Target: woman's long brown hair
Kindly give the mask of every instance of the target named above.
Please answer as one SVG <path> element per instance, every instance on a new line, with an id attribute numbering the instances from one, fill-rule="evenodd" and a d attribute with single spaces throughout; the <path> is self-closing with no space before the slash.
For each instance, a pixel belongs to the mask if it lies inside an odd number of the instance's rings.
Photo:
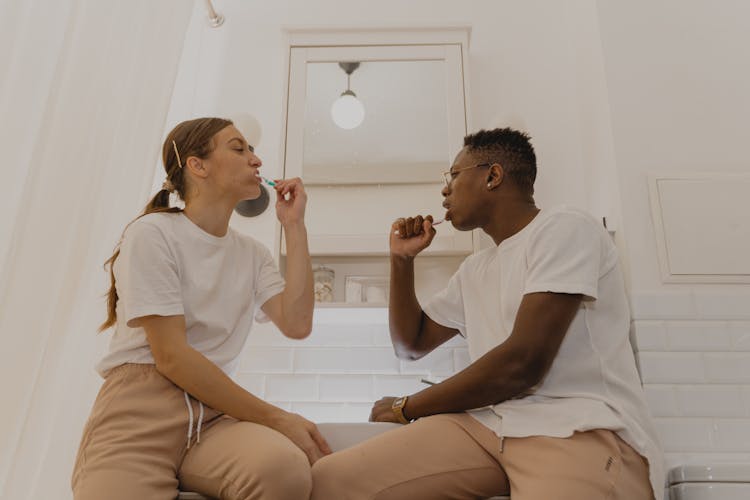
<path id="1" fill-rule="evenodd" d="M 180 199 L 186 201 L 186 180 L 183 168 L 188 157 L 207 158 L 214 148 L 212 139 L 219 131 L 232 124 L 230 120 L 218 118 L 199 118 L 180 123 L 169 133 L 162 147 L 162 160 L 167 179 L 173 186 Z M 107 294 L 107 318 L 100 326 L 98 330 L 100 332 L 114 325 L 117 319 L 116 308 L 118 298 L 113 267 L 116 260 L 120 253 L 121 237 L 112 256 L 104 263 L 105 271 L 109 265 L 111 285 Z M 161 212 L 181 212 L 182 208 L 169 206 L 170 190 L 162 189 L 151 199 L 142 212 L 135 220 L 147 214 Z M 179 154 L 179 161 L 175 149 Z"/>

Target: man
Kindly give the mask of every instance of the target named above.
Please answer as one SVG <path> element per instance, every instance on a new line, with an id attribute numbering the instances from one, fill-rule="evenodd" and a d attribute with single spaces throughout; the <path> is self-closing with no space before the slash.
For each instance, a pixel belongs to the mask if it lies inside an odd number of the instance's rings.
<path id="1" fill-rule="evenodd" d="M 400 219 L 393 224 L 390 239 L 391 264 L 390 333 L 398 357 L 417 360 L 456 335 L 465 336 L 472 362 L 466 369 L 436 385 L 409 396 L 383 398 L 373 406 L 371 420 L 409 424 L 321 460 L 313 468 L 313 499 L 408 499 L 479 498 L 512 493 L 512 500 L 661 499 L 664 479 L 662 459 L 641 387 L 629 341 L 629 309 L 615 246 L 605 229 L 589 215 L 568 207 L 540 210 L 532 197 L 537 163 L 528 135 L 508 128 L 469 134 L 450 169 L 442 192 L 447 219 L 459 230 L 483 229 L 497 245 L 468 257 L 443 290 L 421 307 L 414 291 L 414 258 L 430 244 L 435 234 L 431 216 Z"/>

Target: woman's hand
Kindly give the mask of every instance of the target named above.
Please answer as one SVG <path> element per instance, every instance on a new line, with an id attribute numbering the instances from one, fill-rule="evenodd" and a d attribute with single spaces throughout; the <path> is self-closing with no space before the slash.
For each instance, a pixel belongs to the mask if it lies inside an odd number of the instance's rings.
<path id="1" fill-rule="evenodd" d="M 303 222 L 304 218 L 307 197 L 301 178 L 296 178 L 281 180 L 275 180 L 276 185 L 274 187 L 277 194 L 276 209 L 277 217 L 283 226 L 291 225 L 296 223 Z"/>
<path id="2" fill-rule="evenodd" d="M 331 450 L 325 439 L 320 433 L 315 424 L 297 414 L 284 411 L 268 426 L 285 435 L 289 439 L 307 455 L 311 465 L 324 456 L 330 454 Z"/>
<path id="3" fill-rule="evenodd" d="M 399 218 L 391 225 L 390 240 L 390 252 L 392 256 L 405 257 L 414 257 L 428 246 L 430 245 L 436 233 L 436 231 L 432 225 L 433 219 L 431 215 L 424 217 L 420 216 L 405 218 Z"/>

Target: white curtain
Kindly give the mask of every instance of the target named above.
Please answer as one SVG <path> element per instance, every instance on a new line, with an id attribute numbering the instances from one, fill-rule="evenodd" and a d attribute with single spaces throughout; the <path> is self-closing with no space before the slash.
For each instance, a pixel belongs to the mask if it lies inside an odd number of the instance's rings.
<path id="1" fill-rule="evenodd" d="M 108 277 L 100 265 L 110 254 L 125 224 L 136 215 L 148 199 L 176 73 L 194 2 L 187 0 L 0 0 L 0 141 L 2 184 L 0 199 L 0 323 L 0 499 L 70 499 L 69 479 L 81 431 L 100 381 L 92 368 L 104 340 L 94 332 L 106 313 L 102 294 L 108 288 Z"/>

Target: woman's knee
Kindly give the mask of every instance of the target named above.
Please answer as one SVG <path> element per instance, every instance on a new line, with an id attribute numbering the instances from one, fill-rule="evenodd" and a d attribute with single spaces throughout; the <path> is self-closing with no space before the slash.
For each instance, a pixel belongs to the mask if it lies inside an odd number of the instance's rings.
<path id="1" fill-rule="evenodd" d="M 319 499 L 345 498 L 340 488 L 347 484 L 351 485 L 352 482 L 348 476 L 350 471 L 346 466 L 348 460 L 342 460 L 344 453 L 335 453 L 317 460 L 312 468 L 312 474 L 313 492 L 311 498 L 312 500 Z"/>
<path id="2" fill-rule="evenodd" d="M 253 470 L 248 470 L 247 475 L 239 485 L 239 500 L 258 497 L 258 492 L 262 492 L 262 497 L 283 500 L 304 500 L 309 498 L 312 488 L 312 480 L 310 464 L 305 454 L 295 446 L 294 449 L 277 450 L 265 456 L 263 460 L 254 464 Z"/>

